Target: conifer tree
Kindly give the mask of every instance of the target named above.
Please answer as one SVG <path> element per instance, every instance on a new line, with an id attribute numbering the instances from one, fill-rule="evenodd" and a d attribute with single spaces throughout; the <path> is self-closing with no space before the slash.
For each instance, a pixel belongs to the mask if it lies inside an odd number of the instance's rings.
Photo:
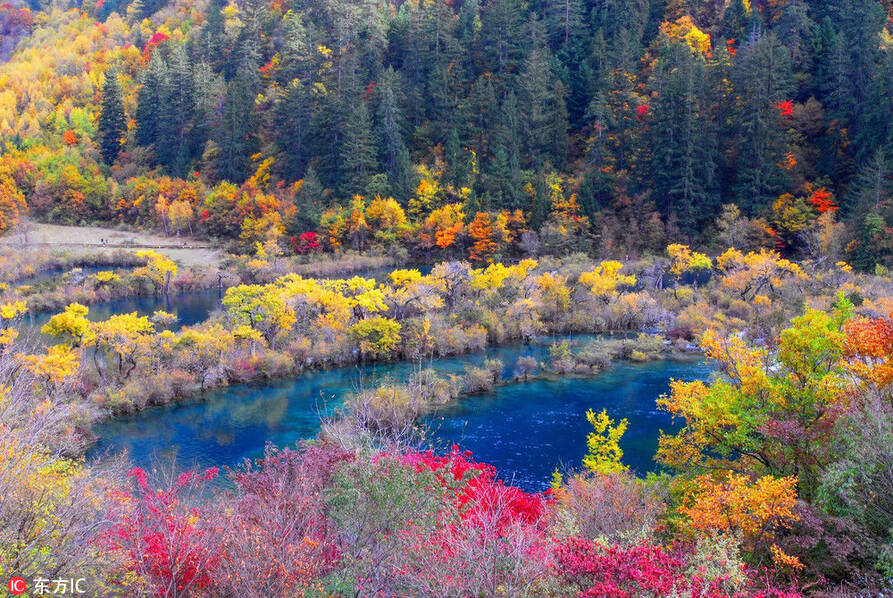
<path id="1" fill-rule="evenodd" d="M 223 103 L 221 117 L 218 123 L 215 138 L 219 151 L 217 162 L 218 173 L 221 178 L 235 182 L 241 182 L 247 174 L 248 158 L 254 150 L 257 134 L 253 109 L 256 77 L 255 72 L 246 68 L 240 68 L 235 78 L 227 84 L 225 99 Z"/>
<path id="2" fill-rule="evenodd" d="M 774 33 L 755 33 L 752 39 L 739 50 L 739 58 L 733 73 L 733 81 L 738 101 L 735 112 L 735 124 L 738 134 L 735 164 L 737 170 L 736 191 L 736 204 L 747 210 L 754 210 L 767 205 L 787 189 L 790 175 L 784 169 L 788 150 L 787 124 L 779 106 L 790 100 L 793 91 L 789 51 L 778 40 Z"/>
<path id="3" fill-rule="evenodd" d="M 665 219 L 674 220 L 683 233 L 695 233 L 704 216 L 711 213 L 717 198 L 715 194 L 716 146 L 714 127 L 707 116 L 710 88 L 705 78 L 705 65 L 703 57 L 689 48 L 684 42 L 674 42 L 664 49 L 663 56 L 655 67 L 654 84 L 661 90 L 647 118 L 650 122 L 648 149 L 652 158 L 644 166 L 647 170 L 645 180 L 649 179 L 653 195 Z"/>
<path id="4" fill-rule="evenodd" d="M 338 185 L 339 189 L 344 195 L 348 196 L 362 192 L 368 182 L 370 176 L 376 172 L 377 168 L 376 154 L 369 111 L 365 101 L 361 94 L 355 93 L 350 100 L 346 100 L 342 108 L 343 120 L 339 157 L 340 170 Z"/>
<path id="5" fill-rule="evenodd" d="M 164 89 L 167 82 L 167 68 L 159 52 L 155 52 L 150 60 L 147 68 L 141 74 L 137 96 L 137 104 L 134 116 L 136 126 L 135 133 L 135 141 L 137 145 L 151 148 L 155 150 L 161 134 L 162 111 L 164 106 Z"/>
<path id="6" fill-rule="evenodd" d="M 192 66 L 184 47 L 179 45 L 172 53 L 166 79 L 162 85 L 163 107 L 160 117 L 159 128 L 161 143 L 157 144 L 156 152 L 160 163 L 165 165 L 170 173 L 179 176 L 184 175 L 192 154 L 192 133 L 195 108 Z"/>
<path id="7" fill-rule="evenodd" d="M 300 79 L 294 78 L 283 92 L 275 107 L 275 128 L 274 132 L 278 156 L 277 162 L 282 174 L 286 179 L 293 180 L 301 179 L 304 175 L 310 155 L 308 139 L 310 128 L 310 119 L 312 112 L 311 93 Z"/>
<path id="8" fill-rule="evenodd" d="M 541 24 L 533 23 L 530 30 L 531 50 L 526 61 L 521 78 L 528 133 L 525 145 L 525 155 L 530 163 L 538 163 L 546 159 L 556 168 L 563 168 L 566 157 L 567 114 L 563 86 L 552 71 L 552 57 L 545 40 Z"/>
<path id="9" fill-rule="evenodd" d="M 411 165 L 408 150 L 403 140 L 403 117 L 398 98 L 399 86 L 397 76 L 393 69 L 389 67 L 382 75 L 377 87 L 378 104 L 377 113 L 377 139 L 379 147 L 379 156 L 393 193 L 400 200 L 407 201 L 411 188 Z"/>
<path id="10" fill-rule="evenodd" d="M 97 122 L 97 132 L 103 159 L 109 165 L 114 162 L 121 150 L 121 140 L 126 131 L 126 119 L 118 73 L 116 69 L 112 68 L 106 72 L 102 92 L 102 100 L 100 113 Z"/>

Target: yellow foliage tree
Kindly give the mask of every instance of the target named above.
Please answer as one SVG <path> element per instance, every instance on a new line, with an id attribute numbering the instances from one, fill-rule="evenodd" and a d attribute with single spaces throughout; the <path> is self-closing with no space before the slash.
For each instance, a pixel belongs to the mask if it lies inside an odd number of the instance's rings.
<path id="1" fill-rule="evenodd" d="M 713 266 L 712 261 L 705 254 L 692 251 L 687 245 L 677 244 L 672 244 L 667 247 L 667 252 L 673 260 L 671 267 L 671 273 L 677 276 L 688 272 L 695 273 L 708 270 Z"/>
<path id="2" fill-rule="evenodd" d="M 788 280 L 796 282 L 807 281 L 809 277 L 798 264 L 782 258 L 777 252 L 761 249 L 759 253 L 751 252 L 744 254 L 732 247 L 717 258 L 716 265 L 722 275 L 722 286 L 739 293 L 742 299 L 752 299 L 756 294 L 776 293 L 781 285 Z"/>
<path id="3" fill-rule="evenodd" d="M 619 286 L 632 286 L 636 284 L 636 277 L 633 275 L 622 275 L 618 272 L 623 268 L 623 264 L 617 261 L 602 261 L 600 265 L 593 271 L 581 273 L 579 279 L 580 284 L 587 286 L 594 295 L 607 301 L 612 298 L 617 297 Z"/>
<path id="4" fill-rule="evenodd" d="M 169 291 L 171 278 L 177 274 L 177 266 L 175 262 L 166 256 L 153 250 L 137 251 L 137 256 L 147 260 L 146 266 L 137 268 L 133 272 L 134 276 L 141 276 L 146 278 L 151 281 L 156 293 L 161 289 L 166 295 Z"/>
<path id="5" fill-rule="evenodd" d="M 690 16 L 686 15 L 679 18 L 674 22 L 666 22 L 662 23 L 660 30 L 662 34 L 671 39 L 683 41 L 688 44 L 692 51 L 700 54 L 704 56 L 709 56 L 712 48 L 710 35 L 702 31 L 695 25 Z"/>
<path id="6" fill-rule="evenodd" d="M 592 472 L 602 474 L 611 474 L 624 472 L 629 468 L 622 463 L 623 452 L 618 443 L 628 427 L 628 421 L 626 417 L 616 424 L 608 415 L 605 409 L 596 414 L 591 408 L 586 414 L 587 419 L 595 430 L 587 435 L 587 453 L 583 459 L 583 465 Z"/>
<path id="7" fill-rule="evenodd" d="M 46 388 L 50 391 L 75 374 L 79 366 L 78 355 L 67 345 L 55 345 L 47 348 L 45 354 L 19 355 L 20 361 L 24 364 L 26 369 L 43 382 Z"/>
<path id="8" fill-rule="evenodd" d="M 402 326 L 394 320 L 379 316 L 375 316 L 356 323 L 350 330 L 351 336 L 358 342 L 361 353 L 378 358 L 391 357 L 399 346 L 401 341 L 400 333 Z"/>
<path id="9" fill-rule="evenodd" d="M 87 344 L 92 337 L 91 324 L 86 317 L 89 311 L 87 307 L 78 303 L 70 303 L 63 312 L 53 315 L 41 329 L 42 333 L 62 339 L 62 343 L 75 347 Z"/>

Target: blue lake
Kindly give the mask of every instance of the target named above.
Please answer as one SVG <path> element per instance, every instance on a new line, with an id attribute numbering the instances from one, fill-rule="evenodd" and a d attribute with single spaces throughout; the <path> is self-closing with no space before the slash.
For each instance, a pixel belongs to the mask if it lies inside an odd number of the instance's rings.
<path id="1" fill-rule="evenodd" d="M 544 490 L 555 467 L 579 469 L 587 434 L 591 428 L 585 418 L 586 409 L 605 410 L 616 419 L 627 417 L 631 423 L 622 441 L 625 463 L 641 474 L 656 469 L 653 459 L 659 431 L 675 429 L 669 414 L 656 410 L 655 399 L 668 390 L 670 378 L 689 380 L 708 378 L 712 368 L 699 361 L 663 361 L 641 364 L 619 364 L 593 378 L 572 378 L 540 380 L 501 386 L 490 393 L 469 396 L 425 419 L 434 448 L 442 450 L 454 443 L 474 453 L 476 459 L 495 465 L 503 478 L 529 490 Z M 284 447 L 319 433 L 321 415 L 330 415 L 352 391 L 389 379 L 404 380 L 417 366 L 406 362 L 320 371 L 259 386 L 242 384 L 210 393 L 202 400 L 161 407 L 106 422 L 95 429 L 100 438 L 88 456 L 99 456 L 126 450 L 132 462 L 143 467 L 164 466 L 174 459 L 179 467 L 235 466 L 247 458 L 261 457 L 267 442 Z M 505 365 L 504 377 L 509 378 L 519 357 L 530 356 L 545 360 L 551 338 L 534 344 L 491 348 L 484 353 L 437 360 L 427 364 L 443 374 L 462 373 L 466 365 L 481 365 L 486 358 L 500 358 Z M 592 337 L 572 337 L 576 344 Z"/>

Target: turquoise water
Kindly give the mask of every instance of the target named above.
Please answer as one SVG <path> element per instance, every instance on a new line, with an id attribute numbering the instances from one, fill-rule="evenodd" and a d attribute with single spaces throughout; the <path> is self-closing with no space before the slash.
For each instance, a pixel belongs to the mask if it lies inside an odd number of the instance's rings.
<path id="1" fill-rule="evenodd" d="M 474 453 L 476 459 L 495 465 L 503 478 L 532 491 L 546 488 L 553 468 L 579 468 L 589 427 L 584 415 L 587 409 L 606 409 L 613 418 L 627 417 L 631 423 L 621 445 L 625 452 L 624 461 L 640 474 L 655 469 L 652 458 L 657 446 L 658 431 L 674 429 L 670 416 L 656 410 L 655 399 L 668 388 L 670 378 L 689 380 L 709 377 L 710 368 L 698 361 L 668 361 L 643 364 L 620 364 L 595 377 L 540 380 L 502 386 L 490 393 L 466 397 L 426 419 L 435 448 L 442 449 L 454 443 Z M 321 371 L 263 385 L 237 385 L 210 394 L 200 401 L 155 408 L 104 423 L 95 429 L 100 438 L 89 454 L 94 457 L 126 450 L 132 462 L 143 467 L 164 466 L 175 460 L 178 467 L 234 466 L 247 458 L 261 457 L 266 443 L 285 446 L 318 434 L 320 415 L 328 415 L 354 390 L 379 383 L 386 378 L 404 380 L 417 366 L 406 362 Z M 545 360 L 549 342 L 549 338 L 540 343 L 487 349 L 486 353 L 438 360 L 429 364 L 442 373 L 461 373 L 466 365 L 481 365 L 486 358 L 500 358 L 505 365 L 504 378 L 509 378 L 519 357 L 530 356 Z M 592 337 L 574 337 L 577 343 Z"/>

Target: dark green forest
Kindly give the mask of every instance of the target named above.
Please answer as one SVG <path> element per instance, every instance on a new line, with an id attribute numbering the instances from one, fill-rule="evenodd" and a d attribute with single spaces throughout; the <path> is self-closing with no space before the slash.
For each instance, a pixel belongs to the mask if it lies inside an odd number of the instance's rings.
<path id="1" fill-rule="evenodd" d="M 742 245 L 773 245 L 786 253 L 816 253 L 817 237 L 837 248 L 829 251 L 867 271 L 891 261 L 893 64 L 889 1 L 606 0 L 382 2 L 221 2 L 185 8 L 141 0 L 128 4 L 107 0 L 84 10 L 120 28 L 118 43 L 141 54 L 113 53 L 104 59 L 124 84 L 123 101 L 113 86 L 93 95 L 97 128 L 76 138 L 88 156 L 86 136 L 99 142 L 103 171 L 121 184 L 85 206 L 63 208 L 35 195 L 35 180 L 22 182 L 22 194 L 37 216 L 63 221 L 115 220 L 168 228 L 153 211 L 121 210 L 121 199 L 132 205 L 138 177 L 173 177 L 202 186 L 189 194 L 189 226 L 213 237 L 259 239 L 239 222 L 212 223 L 206 214 L 229 213 L 240 200 L 215 201 L 214 186 L 223 180 L 244 186 L 263 164 L 259 192 L 278 186 L 275 201 L 253 200 L 243 215 L 258 220 L 271 209 L 281 214 L 273 226 L 292 237 L 311 230 L 364 249 L 354 236 L 329 235 L 335 206 L 348 210 L 354 196 L 395 198 L 416 231 L 437 208 L 459 203 L 466 226 L 478 215 L 521 211 L 525 229 L 541 232 L 557 211 L 573 217 L 571 241 L 540 239 L 544 246 L 610 253 L 659 251 L 672 240 L 708 246 L 724 231 Z M 25 154 L 34 144 L 18 131 L 11 140 Z M 120 117 L 126 101 L 130 127 Z"/>

